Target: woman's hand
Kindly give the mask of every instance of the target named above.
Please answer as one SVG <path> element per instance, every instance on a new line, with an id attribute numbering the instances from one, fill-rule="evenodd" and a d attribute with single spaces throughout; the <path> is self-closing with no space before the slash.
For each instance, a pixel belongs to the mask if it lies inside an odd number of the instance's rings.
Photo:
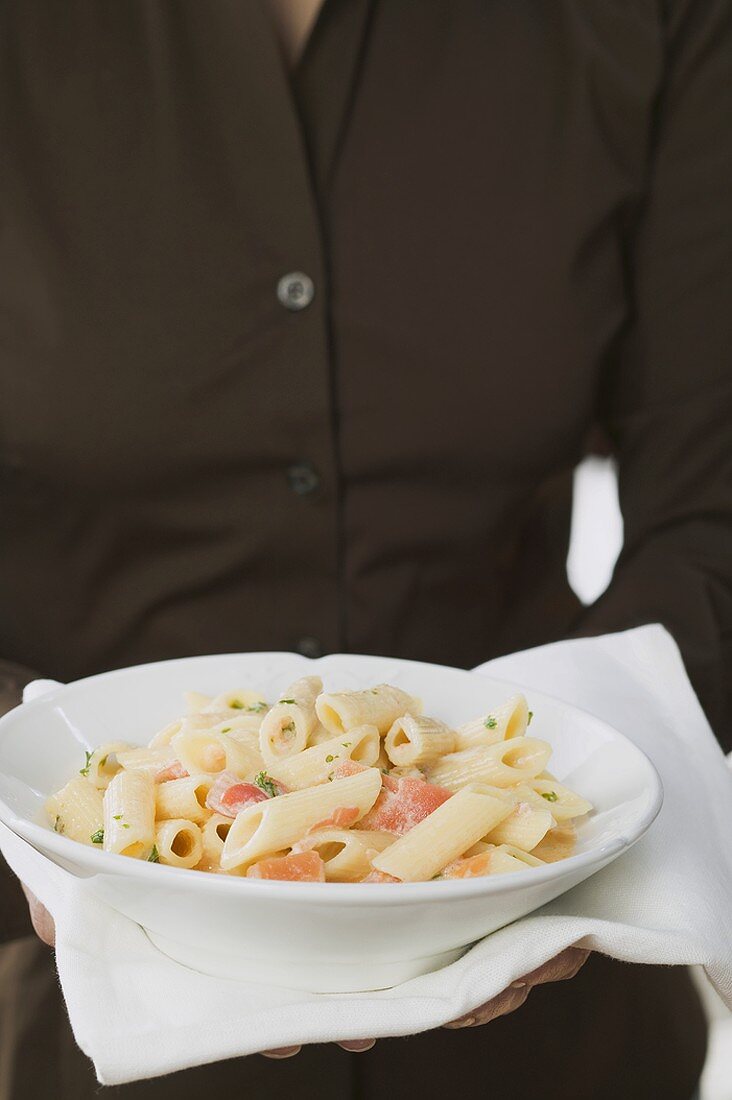
<path id="1" fill-rule="evenodd" d="M 557 956 L 515 982 L 496 996 L 466 1015 L 443 1026 L 453 1029 L 478 1026 L 514 1011 L 523 1004 L 533 986 L 573 978 L 589 957 L 590 951 L 570 946 Z M 362 1052 L 371 1048 L 375 1043 L 374 1038 L 355 1041 L 342 1041 L 337 1044 L 347 1051 Z M 299 1045 L 262 1052 L 266 1058 L 287 1058 L 296 1054 L 302 1049 Z"/>
<path id="2" fill-rule="evenodd" d="M 21 886 L 28 903 L 33 928 L 39 938 L 46 944 L 52 948 L 55 944 L 55 926 L 53 918 L 49 912 L 29 889 L 21 881 Z"/>

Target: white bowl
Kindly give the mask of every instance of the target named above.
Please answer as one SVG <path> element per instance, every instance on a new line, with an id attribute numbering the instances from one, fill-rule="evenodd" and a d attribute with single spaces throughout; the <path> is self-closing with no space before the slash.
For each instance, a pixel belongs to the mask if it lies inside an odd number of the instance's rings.
<path id="1" fill-rule="evenodd" d="M 176 869 L 106 853 L 55 834 L 45 821 L 42 802 L 80 768 L 84 749 L 118 739 L 142 743 L 181 712 L 184 690 L 212 693 L 251 685 L 273 699 L 293 678 L 318 672 L 328 689 L 345 690 L 389 681 L 422 698 L 425 712 L 456 724 L 496 707 L 517 687 L 460 669 L 388 658 L 335 654 L 313 661 L 291 653 L 245 653 L 180 659 L 113 671 L 62 686 L 0 718 L 0 820 L 54 862 L 84 880 L 84 888 L 141 925 L 163 953 L 204 973 L 322 992 L 345 992 L 390 987 L 455 960 L 473 942 L 540 907 L 604 867 L 631 846 L 652 823 L 662 804 L 659 776 L 644 754 L 621 734 L 593 716 L 549 696 L 525 688 L 534 717 L 530 733 L 552 743 L 551 772 L 591 800 L 595 808 L 579 829 L 577 853 L 564 861 L 518 873 L 468 880 L 402 884 L 317 884 L 262 881 Z"/>

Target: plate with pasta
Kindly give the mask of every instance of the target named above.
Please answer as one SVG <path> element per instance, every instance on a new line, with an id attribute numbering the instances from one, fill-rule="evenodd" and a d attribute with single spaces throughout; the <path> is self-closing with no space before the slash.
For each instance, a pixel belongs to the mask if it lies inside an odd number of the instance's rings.
<path id="1" fill-rule="evenodd" d="M 618 731 L 559 700 L 459 669 L 377 657 L 336 654 L 313 661 L 293 654 L 264 653 L 188 658 L 107 673 L 58 687 L 0 720 L 0 819 L 51 859 L 87 880 L 89 890 L 140 924 L 160 950 L 201 971 L 325 991 L 383 988 L 450 962 L 477 939 L 534 910 L 616 858 L 647 829 L 661 805 L 660 782 L 649 760 Z"/>

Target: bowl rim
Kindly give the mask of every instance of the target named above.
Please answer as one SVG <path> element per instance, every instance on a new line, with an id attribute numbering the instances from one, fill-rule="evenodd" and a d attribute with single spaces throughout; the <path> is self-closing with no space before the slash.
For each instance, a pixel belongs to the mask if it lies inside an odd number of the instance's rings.
<path id="1" fill-rule="evenodd" d="M 645 835 L 661 810 L 664 794 L 661 778 L 651 759 L 621 731 L 586 709 L 557 696 L 486 672 L 433 663 L 374 654 L 327 654 L 315 659 L 287 651 L 251 651 L 170 658 L 101 672 L 50 688 L 37 698 L 11 709 L 0 717 L 0 729 L 18 721 L 21 711 L 26 714 L 58 702 L 61 697 L 93 683 L 165 666 L 253 657 L 291 659 L 313 668 L 335 656 L 355 662 L 375 660 L 478 677 L 507 689 L 531 695 L 533 699 L 566 708 L 631 750 L 644 773 L 650 799 L 649 806 L 629 834 L 613 838 L 606 843 L 542 867 L 527 868 L 530 874 L 487 876 L 470 879 L 404 883 L 300 883 L 260 880 L 232 875 L 204 875 L 199 871 L 153 864 L 102 851 L 81 844 L 27 818 L 17 816 L 0 797 L 0 820 L 9 830 L 36 849 L 42 856 L 83 882 L 93 878 L 114 875 L 161 887 L 160 868 L 171 877 L 170 888 L 204 890 L 212 896 L 240 892 L 243 899 L 252 898 L 252 890 L 267 898 L 318 906 L 354 906 L 411 905 L 419 902 L 450 903 L 460 899 L 500 895 L 567 878 L 588 868 L 598 870 L 628 849 Z M 83 864 L 86 874 L 70 868 L 68 864 Z M 48 857 L 44 848 L 60 858 L 61 865 Z"/>

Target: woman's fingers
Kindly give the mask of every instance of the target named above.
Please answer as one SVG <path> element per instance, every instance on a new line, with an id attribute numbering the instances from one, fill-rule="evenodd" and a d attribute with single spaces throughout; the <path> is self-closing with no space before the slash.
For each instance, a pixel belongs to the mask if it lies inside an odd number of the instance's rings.
<path id="1" fill-rule="evenodd" d="M 375 1045 L 376 1039 L 364 1039 L 362 1040 L 349 1040 L 341 1041 L 336 1044 L 348 1052 L 355 1053 L 365 1052 Z M 293 1056 L 299 1053 L 302 1049 L 300 1045 L 287 1047 L 277 1048 L 261 1052 L 264 1057 L 275 1059 L 285 1059 Z"/>
<path id="2" fill-rule="evenodd" d="M 514 1011 L 522 1005 L 526 999 L 531 988 L 524 984 L 514 983 L 495 997 L 464 1016 L 444 1025 L 447 1028 L 458 1028 L 478 1026 Z"/>
<path id="3" fill-rule="evenodd" d="M 524 1003 L 532 987 L 550 982 L 570 979 L 576 975 L 589 956 L 589 950 L 573 947 L 569 947 L 553 958 L 513 983 L 494 998 L 462 1017 L 443 1026 L 450 1028 L 457 1028 L 477 1026 L 514 1011 Z"/>
<path id="4" fill-rule="evenodd" d="M 590 950 L 574 947 L 568 947 L 556 956 L 525 976 L 524 981 L 530 986 L 541 984 L 548 982 L 564 980 L 574 977 L 579 970 L 586 961 L 590 954 Z"/>
<path id="5" fill-rule="evenodd" d="M 55 924 L 50 913 L 23 883 L 21 883 L 22 888 L 28 902 L 32 924 L 35 932 L 42 941 L 52 948 L 55 944 Z"/>

